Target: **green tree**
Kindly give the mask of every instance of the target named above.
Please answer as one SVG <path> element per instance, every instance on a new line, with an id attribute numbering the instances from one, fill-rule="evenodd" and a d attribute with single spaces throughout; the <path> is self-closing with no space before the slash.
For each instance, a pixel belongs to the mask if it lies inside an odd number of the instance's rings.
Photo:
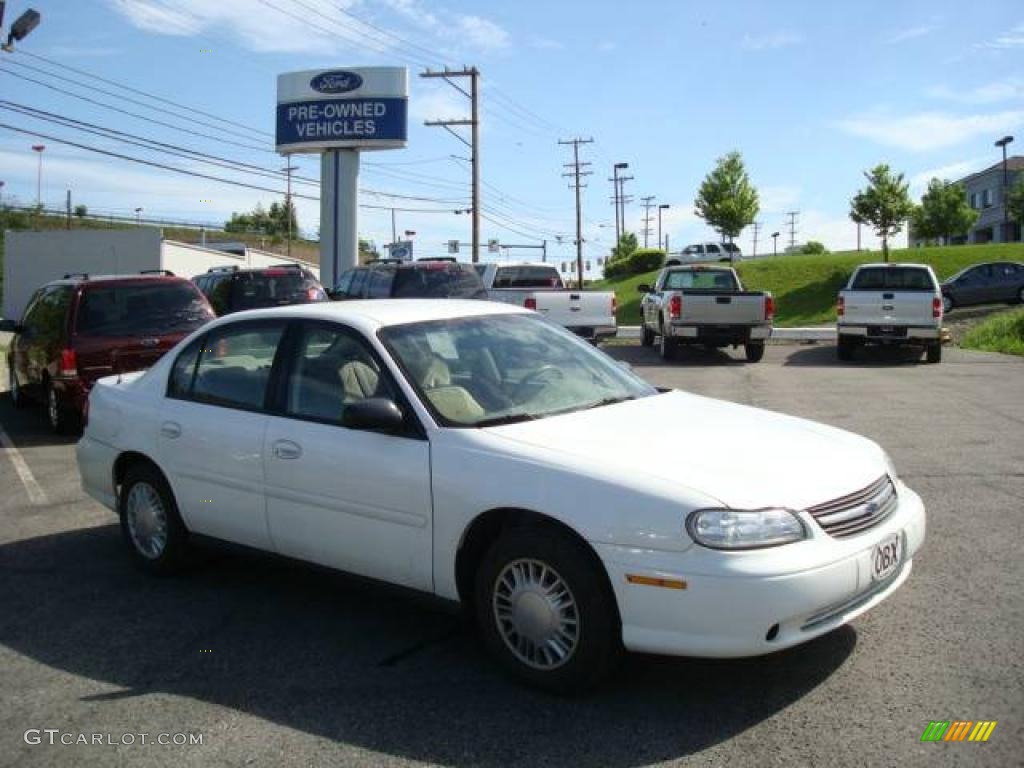
<path id="1" fill-rule="evenodd" d="M 815 255 L 828 253 L 828 251 L 824 244 L 819 241 L 811 240 L 802 245 L 799 251 L 803 254 Z"/>
<path id="2" fill-rule="evenodd" d="M 74 207 L 74 214 L 78 219 L 83 219 L 87 216 L 88 210 L 86 205 L 82 204 L 79 204 Z"/>
<path id="3" fill-rule="evenodd" d="M 877 235 L 882 239 L 883 258 L 887 263 L 889 259 L 888 239 L 901 231 L 905 223 L 913 213 L 914 206 L 908 194 L 909 185 L 904 179 L 904 174 L 894 174 L 886 164 L 880 164 L 864 174 L 869 184 L 851 199 L 850 217 L 853 221 L 868 224 L 873 227 Z"/>
<path id="4" fill-rule="evenodd" d="M 911 220 L 912 229 L 915 236 L 927 239 L 942 239 L 944 245 L 948 245 L 951 237 L 966 234 L 978 217 L 978 212 L 969 206 L 964 188 L 959 184 L 932 178 L 921 200 L 921 204 L 915 207 Z"/>
<path id="5" fill-rule="evenodd" d="M 358 243 L 358 263 L 365 264 L 379 258 L 379 254 L 373 241 L 359 238 Z"/>
<path id="6" fill-rule="evenodd" d="M 753 222 L 759 211 L 759 195 L 751 183 L 739 152 L 733 151 L 717 160 L 715 168 L 706 176 L 699 189 L 695 202 L 695 213 L 731 242 L 742 230 Z"/>
<path id="7" fill-rule="evenodd" d="M 1024 227 L 1024 174 L 1020 174 L 1015 184 L 1010 187 L 1007 192 L 1007 207 L 1009 218 Z"/>
<path id="8" fill-rule="evenodd" d="M 626 232 L 621 235 L 617 244 L 613 247 L 607 263 L 613 263 L 627 258 L 638 249 L 638 242 L 637 237 L 634 233 Z"/>
<path id="9" fill-rule="evenodd" d="M 298 222 L 293 203 L 282 204 L 275 202 L 267 210 L 259 203 L 250 213 L 241 213 L 233 212 L 230 220 L 225 223 L 225 231 L 243 233 L 247 232 L 267 235 L 273 237 L 284 237 L 288 231 L 288 221 L 291 217 L 291 230 L 293 237 L 297 236 L 299 229 Z"/>

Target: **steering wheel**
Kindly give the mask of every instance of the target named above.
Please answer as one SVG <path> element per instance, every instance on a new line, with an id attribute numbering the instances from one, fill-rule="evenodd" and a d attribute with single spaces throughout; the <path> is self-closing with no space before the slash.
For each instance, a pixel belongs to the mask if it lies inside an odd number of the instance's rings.
<path id="1" fill-rule="evenodd" d="M 525 395 L 527 391 L 539 385 L 546 386 L 556 381 L 564 379 L 564 374 L 562 370 L 556 366 L 551 364 L 546 364 L 526 375 L 518 384 L 512 394 L 512 399 L 517 402 L 521 402 L 526 399 Z"/>

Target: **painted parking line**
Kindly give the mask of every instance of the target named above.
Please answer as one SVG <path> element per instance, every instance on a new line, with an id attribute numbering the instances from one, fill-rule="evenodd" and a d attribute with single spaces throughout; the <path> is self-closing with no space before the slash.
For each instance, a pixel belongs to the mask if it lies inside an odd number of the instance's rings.
<path id="1" fill-rule="evenodd" d="M 46 505 L 48 501 L 47 496 L 35 478 L 23 456 L 11 440 L 5 430 L 0 425 L 0 452 L 9 458 L 27 493 L 30 501 L 34 505 Z"/>

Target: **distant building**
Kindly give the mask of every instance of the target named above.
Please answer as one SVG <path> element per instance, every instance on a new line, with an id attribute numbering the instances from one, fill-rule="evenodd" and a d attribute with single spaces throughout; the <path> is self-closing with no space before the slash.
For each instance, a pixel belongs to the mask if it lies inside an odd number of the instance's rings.
<path id="1" fill-rule="evenodd" d="M 1021 242 L 1021 224 L 1011 220 L 1004 229 L 1004 204 L 1003 164 L 1001 161 L 985 169 L 961 179 L 957 182 L 963 186 L 969 205 L 979 212 L 978 220 L 965 236 L 951 238 L 951 244 L 979 244 L 991 242 Z M 1007 159 L 1007 189 L 1012 188 L 1024 171 L 1024 156 L 1014 156 Z M 909 242 L 912 248 L 923 244 L 925 240 L 916 237 L 911 229 L 909 233 Z"/>

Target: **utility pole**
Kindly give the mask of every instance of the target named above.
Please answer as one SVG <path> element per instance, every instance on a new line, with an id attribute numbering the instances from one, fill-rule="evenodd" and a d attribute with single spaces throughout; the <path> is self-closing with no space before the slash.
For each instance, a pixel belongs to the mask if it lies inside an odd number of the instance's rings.
<path id="1" fill-rule="evenodd" d="M 72 190 L 68 189 L 66 195 L 66 229 L 71 230 L 71 191 Z"/>
<path id="2" fill-rule="evenodd" d="M 646 249 L 649 245 L 649 235 L 651 231 L 650 222 L 654 220 L 650 215 L 650 209 L 656 206 L 653 203 L 655 196 L 640 197 L 644 208 L 644 216 L 642 220 L 644 226 L 642 230 L 644 238 L 644 246 Z"/>
<path id="3" fill-rule="evenodd" d="M 299 168 L 288 162 L 287 166 L 281 170 L 287 174 L 287 188 L 285 200 L 285 212 L 287 219 L 287 225 L 286 248 L 287 257 L 291 260 L 291 243 L 293 235 L 292 228 L 292 221 L 293 217 L 292 208 L 292 172 Z"/>
<path id="4" fill-rule="evenodd" d="M 392 237 L 391 242 L 394 243 L 397 241 L 396 214 L 395 208 L 393 206 L 391 209 L 391 219 Z"/>
<path id="5" fill-rule="evenodd" d="M 37 207 L 41 207 L 41 182 L 42 160 L 43 153 L 46 147 L 40 143 L 31 147 L 33 151 L 37 152 L 38 156 L 37 185 Z"/>
<path id="6" fill-rule="evenodd" d="M 786 213 L 788 220 L 788 224 L 790 231 L 789 246 L 791 250 L 795 246 L 796 220 L 799 214 L 799 211 L 791 211 Z"/>
<path id="7" fill-rule="evenodd" d="M 591 175 L 592 172 L 583 170 L 592 163 L 579 161 L 579 148 L 581 144 L 593 143 L 593 138 L 585 139 L 577 137 L 569 140 L 558 140 L 559 145 L 573 145 L 573 162 L 564 164 L 564 167 L 571 168 L 571 172 L 563 172 L 562 177 L 573 177 L 575 181 L 568 186 L 575 189 L 576 217 L 576 240 L 578 289 L 582 291 L 584 286 L 581 192 L 582 186 L 581 177 Z"/>
<path id="8" fill-rule="evenodd" d="M 756 258 L 757 252 L 757 246 L 759 237 L 759 233 L 763 223 L 754 221 L 752 224 L 753 230 L 753 247 L 752 258 Z"/>
<path id="9" fill-rule="evenodd" d="M 471 100 L 471 119 L 443 120 L 425 121 L 424 125 L 442 127 L 467 146 L 470 150 L 472 181 L 471 203 L 472 219 L 472 263 L 479 263 L 480 235 L 480 168 L 479 145 L 479 70 L 475 67 L 465 67 L 460 70 L 450 70 L 446 67 L 443 71 L 435 71 L 427 70 L 419 75 L 425 78 L 441 78 Z M 454 126 L 469 126 L 471 130 L 470 142 L 451 128 Z M 468 92 L 451 79 L 458 77 L 470 77 L 470 88 Z"/>
<path id="10" fill-rule="evenodd" d="M 623 233 L 624 223 L 622 197 L 622 183 L 627 177 L 620 179 L 618 171 L 628 169 L 628 163 L 621 162 L 613 164 L 613 178 L 608 180 L 613 182 L 613 201 L 615 208 L 615 224 L 616 234 L 615 247 L 617 247 Z"/>

